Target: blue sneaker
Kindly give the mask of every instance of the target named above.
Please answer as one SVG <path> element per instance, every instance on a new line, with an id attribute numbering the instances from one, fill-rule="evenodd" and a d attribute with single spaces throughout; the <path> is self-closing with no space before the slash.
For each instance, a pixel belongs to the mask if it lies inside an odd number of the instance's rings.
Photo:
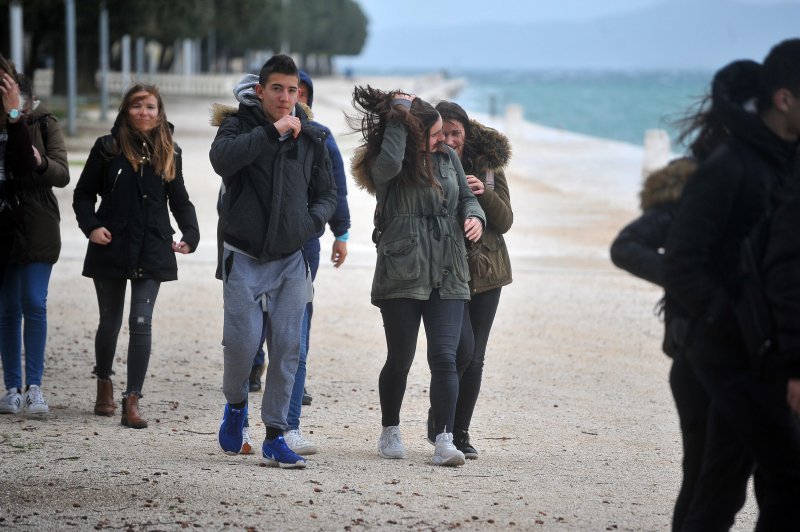
<path id="1" fill-rule="evenodd" d="M 247 404 L 241 409 L 235 409 L 231 405 L 226 403 L 222 422 L 220 426 L 218 437 L 218 443 L 222 451 L 229 455 L 236 455 L 242 452 L 245 441 L 243 435 L 246 424 L 247 426 L 248 411 Z"/>
<path id="2" fill-rule="evenodd" d="M 262 447 L 263 458 L 261 462 L 261 465 L 291 469 L 297 468 L 298 469 L 306 467 L 306 460 L 301 456 L 293 452 L 287 445 L 282 435 L 272 440 L 264 440 Z"/>

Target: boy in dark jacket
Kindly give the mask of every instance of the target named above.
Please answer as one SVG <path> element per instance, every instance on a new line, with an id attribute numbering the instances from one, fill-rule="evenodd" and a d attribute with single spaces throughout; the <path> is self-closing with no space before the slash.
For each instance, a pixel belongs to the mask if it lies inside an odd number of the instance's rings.
<path id="1" fill-rule="evenodd" d="M 713 112 L 731 134 L 703 161 L 687 185 L 665 246 L 664 271 L 665 288 L 688 310 L 693 321 L 687 354 L 696 374 L 711 399 L 704 464 L 684 530 L 714 530 L 730 528 L 744 500 L 747 481 L 755 466 L 759 476 L 757 487 L 760 510 L 757 530 L 800 530 L 800 431 L 786 400 L 787 378 L 763 380 L 751 364 L 735 311 L 742 289 L 739 253 L 743 241 L 788 183 L 797 179 L 795 157 L 800 131 L 800 38 L 774 46 L 762 65 L 749 61 L 736 61 L 716 73 L 712 88 Z M 729 484 L 741 490 L 739 500 L 721 499 L 714 488 L 725 474 Z"/>
<path id="2" fill-rule="evenodd" d="M 270 360 L 262 403 L 262 417 L 267 430 L 262 449 L 265 464 L 287 468 L 305 468 L 305 460 L 290 450 L 284 441 L 289 403 L 299 359 L 301 330 L 304 310 L 312 295 L 311 278 L 301 252 L 302 243 L 322 229 L 336 208 L 336 188 L 332 178 L 330 160 L 324 148 L 324 133 L 310 125 L 306 115 L 297 104 L 298 71 L 292 59 L 284 55 L 275 55 L 261 68 L 256 93 L 260 106 L 240 105 L 238 111 L 223 121 L 210 150 L 210 161 L 226 187 L 220 221 L 220 231 L 224 244 L 222 267 L 224 306 L 224 364 L 223 391 L 227 401 L 218 439 L 222 451 L 234 454 L 245 451 L 243 433 L 247 420 L 248 377 L 263 329 L 267 327 Z"/>

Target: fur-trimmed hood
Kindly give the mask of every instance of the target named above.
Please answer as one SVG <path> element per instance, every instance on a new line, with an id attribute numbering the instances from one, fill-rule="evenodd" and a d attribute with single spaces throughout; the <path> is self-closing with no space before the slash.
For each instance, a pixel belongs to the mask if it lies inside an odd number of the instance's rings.
<path id="1" fill-rule="evenodd" d="M 503 169 L 509 164 L 511 153 L 511 146 L 507 137 L 495 129 L 486 126 L 474 120 L 470 120 L 467 136 L 464 148 L 464 167 L 466 172 L 478 172 L 490 169 Z"/>
<path id="2" fill-rule="evenodd" d="M 210 125 L 214 127 L 219 127 L 225 119 L 238 113 L 238 107 L 226 104 L 215 103 L 211 105 L 210 114 Z M 310 107 L 298 101 L 297 104 L 303 111 L 309 120 L 313 120 L 313 113 Z"/>
<path id="3" fill-rule="evenodd" d="M 697 169 L 697 163 L 689 158 L 681 158 L 673 161 L 666 166 L 650 173 L 645 180 L 640 195 L 640 204 L 643 211 L 661 204 L 678 201 L 689 177 Z"/>

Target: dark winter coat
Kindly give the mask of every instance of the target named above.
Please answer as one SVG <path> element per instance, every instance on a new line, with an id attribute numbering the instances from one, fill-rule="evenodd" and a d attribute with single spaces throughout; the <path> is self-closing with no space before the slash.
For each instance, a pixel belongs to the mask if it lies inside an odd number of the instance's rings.
<path id="1" fill-rule="evenodd" d="M 796 177 L 787 194 L 773 215 L 770 226 L 770 234 L 763 264 L 763 278 L 774 321 L 779 359 L 779 367 L 784 375 L 793 378 L 800 378 L 800 184 Z"/>
<path id="2" fill-rule="evenodd" d="M 512 282 L 512 272 L 507 247 L 503 236 L 513 224 L 513 212 L 511 207 L 509 190 L 504 170 L 510 160 L 511 148 L 508 139 L 498 131 L 471 120 L 464 150 L 463 164 L 465 173 L 474 175 L 485 184 L 484 192 L 476 197 L 486 216 L 487 221 L 485 229 L 477 246 L 487 260 L 487 267 L 482 272 L 472 265 L 476 263 L 470 260 L 471 288 L 472 293 L 480 293 L 507 285 Z M 487 183 L 488 175 L 492 175 L 493 184 Z"/>
<path id="3" fill-rule="evenodd" d="M 616 266 L 636 276 L 663 287 L 663 252 L 669 230 L 677 210 L 678 202 L 688 178 L 696 168 L 696 163 L 686 159 L 681 159 L 664 168 L 650 174 L 645 181 L 640 195 L 643 214 L 623 228 L 612 244 L 610 251 L 611 259 Z M 669 294 L 665 292 L 664 303 L 665 336 L 663 343 L 663 350 L 668 356 L 673 357 L 680 355 L 685 345 L 689 322 L 687 311 Z"/>
<path id="4" fill-rule="evenodd" d="M 61 246 L 59 225 L 60 221 L 59 205 L 51 187 L 64 188 L 70 181 L 65 142 L 56 118 L 41 103 L 26 119 L 32 145 L 36 147 L 41 156 L 42 164 L 34 171 L 22 176 L 15 176 L 17 192 L 23 206 L 21 223 L 17 224 L 14 242 L 9 262 L 23 264 L 35 262 L 55 263 L 59 257 Z M 46 132 L 41 125 L 46 121 Z"/>
<path id="5" fill-rule="evenodd" d="M 485 214 L 469 188 L 459 159 L 451 148 L 443 146 L 443 151 L 432 154 L 434 174 L 443 188 L 441 192 L 429 186 L 399 186 L 395 179 L 400 174 L 406 144 L 407 130 L 400 122 L 389 122 L 386 127 L 379 155 L 370 168 L 368 176 L 356 176 L 362 185 L 376 192 L 377 205 L 382 206 L 382 234 L 377 245 L 377 261 L 373 280 L 371 296 L 373 304 L 384 299 L 404 298 L 428 300 L 432 291 L 437 288 L 441 299 L 470 299 L 469 270 L 467 263 L 463 224 L 467 217 L 476 217 L 486 226 Z"/>
<path id="6" fill-rule="evenodd" d="M 168 206 L 182 233 L 180 240 L 188 244 L 192 252 L 196 250 L 200 237 L 196 214 L 185 187 L 182 171 L 181 149 L 176 145 L 174 154 L 176 173 L 173 180 L 165 181 L 149 163 L 142 164 L 138 173 L 122 153 L 116 153 L 115 140 L 116 126 L 111 135 L 98 138 L 91 152 L 74 191 L 73 206 L 79 226 L 87 237 L 97 227 L 104 227 L 110 231 L 113 239 L 106 246 L 89 242 L 83 270 L 83 276 L 95 278 L 135 279 L 150 278 L 160 281 L 177 280 L 177 263 L 172 246 L 174 230 L 170 223 Z M 99 208 L 94 211 L 98 195 L 101 199 Z"/>
<path id="7" fill-rule="evenodd" d="M 215 105 L 212 123 L 221 123 L 210 151 L 210 158 L 213 168 L 221 177 L 226 188 L 220 219 L 220 235 L 225 242 L 262 261 L 276 260 L 300 249 L 304 242 L 320 231 L 333 214 L 337 206 L 336 188 L 332 176 L 330 159 L 324 146 L 324 134 L 310 124 L 306 114 L 299 105 L 295 107 L 295 113 L 301 120 L 301 132 L 297 139 L 291 137 L 281 142 L 277 129 L 268 121 L 260 108 L 241 105 L 237 108 Z"/>
<path id="8" fill-rule="evenodd" d="M 712 88 L 713 103 L 730 135 L 699 167 L 685 188 L 680 207 L 667 240 L 664 267 L 665 286 L 697 321 L 696 333 L 715 341 L 720 348 L 715 352 L 706 352 L 701 355 L 722 363 L 743 364 L 745 354 L 734 312 L 741 290 L 740 248 L 744 239 L 768 209 L 772 197 L 789 179 L 793 171 L 794 146 L 780 138 L 768 128 L 754 110 L 750 110 L 750 101 L 757 95 L 758 65 L 748 61 L 738 61 L 721 70 L 715 77 Z"/>

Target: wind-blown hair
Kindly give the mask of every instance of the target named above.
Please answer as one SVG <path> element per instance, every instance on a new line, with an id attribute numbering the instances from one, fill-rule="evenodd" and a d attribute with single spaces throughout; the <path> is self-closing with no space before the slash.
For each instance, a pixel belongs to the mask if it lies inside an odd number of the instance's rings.
<path id="1" fill-rule="evenodd" d="M 695 102 L 688 110 L 686 115 L 677 121 L 676 125 L 681 129 L 677 139 L 680 144 L 689 141 L 689 154 L 698 161 L 704 161 L 722 141 L 728 136 L 729 132 L 713 108 L 713 100 L 711 94 L 707 93 Z"/>
<path id="2" fill-rule="evenodd" d="M 115 146 L 118 153 L 122 153 L 134 168 L 138 172 L 143 157 L 148 157 L 156 173 L 161 175 L 164 180 L 168 182 L 174 179 L 176 170 L 175 166 L 174 147 L 172 136 L 165 112 L 163 102 L 157 87 L 153 85 L 138 83 L 127 90 L 119 107 L 119 112 L 116 122 Z M 133 104 L 145 98 L 148 95 L 154 95 L 158 103 L 158 113 L 155 126 L 145 135 L 131 125 L 129 117 L 129 110 Z M 140 95 L 144 91 L 147 95 Z"/>
<path id="3" fill-rule="evenodd" d="M 415 97 L 409 110 L 399 105 L 391 106 L 393 95 L 404 91 L 385 92 L 368 86 L 364 87 L 356 86 L 353 95 L 353 106 L 357 112 L 356 116 L 347 116 L 348 122 L 351 128 L 362 133 L 363 142 L 352 163 L 352 170 L 358 184 L 374 194 L 374 185 L 370 176 L 370 168 L 379 155 L 386 127 L 389 122 L 396 121 L 406 126 L 407 132 L 405 149 L 401 172 L 396 179 L 400 186 L 431 186 L 441 191 L 441 185 L 433 174 L 431 153 L 428 141 L 431 129 L 440 118 L 439 113 L 427 102 Z"/>

